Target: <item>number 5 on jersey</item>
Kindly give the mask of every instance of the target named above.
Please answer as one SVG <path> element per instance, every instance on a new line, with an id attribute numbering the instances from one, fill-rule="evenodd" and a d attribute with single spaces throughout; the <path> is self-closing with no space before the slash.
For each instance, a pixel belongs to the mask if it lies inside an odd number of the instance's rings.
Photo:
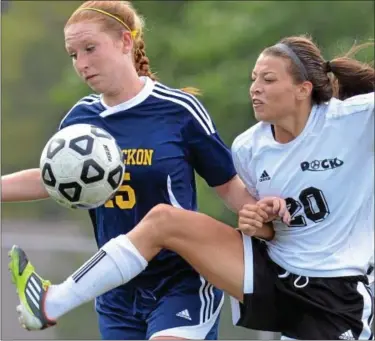
<path id="1" fill-rule="evenodd" d="M 126 172 L 124 174 L 123 181 L 124 181 L 118 192 L 116 194 L 114 198 L 109 200 L 105 203 L 105 207 L 108 208 L 112 208 L 117 207 L 121 209 L 131 209 L 135 206 L 136 202 L 135 192 L 133 188 L 130 186 L 126 184 L 124 184 L 125 181 L 130 181 L 130 173 Z"/>

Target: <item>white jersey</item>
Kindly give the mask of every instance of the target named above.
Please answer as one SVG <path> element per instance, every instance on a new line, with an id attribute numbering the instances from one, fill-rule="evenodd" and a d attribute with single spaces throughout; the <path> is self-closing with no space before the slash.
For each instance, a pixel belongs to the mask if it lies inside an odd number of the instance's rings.
<path id="1" fill-rule="evenodd" d="M 327 103 L 313 106 L 309 119 L 302 133 L 294 140 L 286 144 L 281 144 L 275 141 L 270 124 L 261 122 L 252 127 L 236 138 L 232 147 L 234 163 L 238 173 L 251 193 L 258 199 L 270 196 L 277 196 L 286 199 L 292 219 L 289 227 L 279 221 L 274 222 L 275 238 L 268 244 L 269 254 L 272 260 L 287 270 L 298 275 L 316 277 L 333 277 L 365 274 L 374 252 L 374 93 L 352 97 L 344 101 L 333 99 Z"/>

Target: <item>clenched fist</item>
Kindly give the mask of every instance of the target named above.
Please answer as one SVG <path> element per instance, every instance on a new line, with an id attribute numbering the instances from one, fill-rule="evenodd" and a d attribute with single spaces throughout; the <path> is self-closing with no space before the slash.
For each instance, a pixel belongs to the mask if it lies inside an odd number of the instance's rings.
<path id="1" fill-rule="evenodd" d="M 283 199 L 275 197 L 267 197 L 260 200 L 255 204 L 246 204 L 239 212 L 238 225 L 237 229 L 250 236 L 255 236 L 259 233 L 259 229 L 264 228 L 264 224 L 273 220 L 280 217 L 284 223 L 289 224 L 290 220 L 290 215 L 287 209 L 286 203 Z"/>

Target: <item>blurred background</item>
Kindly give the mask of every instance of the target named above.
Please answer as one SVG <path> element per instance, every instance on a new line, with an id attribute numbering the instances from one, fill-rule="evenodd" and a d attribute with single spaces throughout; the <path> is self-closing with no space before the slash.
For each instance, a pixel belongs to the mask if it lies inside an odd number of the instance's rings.
<path id="1" fill-rule="evenodd" d="M 312 35 L 322 50 L 327 60 L 348 51 L 353 43 L 374 40 L 374 1 L 134 1 L 134 5 L 146 19 L 146 51 L 154 71 L 162 82 L 173 87 L 195 86 L 203 91 L 202 101 L 211 114 L 223 139 L 229 146 L 237 135 L 255 123 L 248 96 L 249 76 L 258 55 L 264 47 L 272 45 L 284 36 L 304 34 Z M 1 131 L 2 175 L 26 168 L 38 167 L 40 154 L 46 142 L 56 130 L 61 119 L 78 99 L 91 92 L 75 75 L 69 57 L 64 49 L 63 27 L 65 22 L 81 1 L 7 1 L 1 0 L 1 29 L 2 67 L 1 74 L 2 96 L 2 120 Z M 39 333 L 27 333 L 18 326 L 15 308 L 17 301 L 7 270 L 7 252 L 14 242 L 25 248 L 42 275 L 46 275 L 54 282 L 62 281 L 96 250 L 92 229 L 86 212 L 68 210 L 49 200 L 31 203 L 2 204 L 2 214 L 1 339 L 99 339 L 93 303 L 89 303 L 63 317 L 57 327 Z M 233 225 L 237 222 L 235 216 L 226 209 L 203 181 L 198 179 L 200 211 Z M 279 338 L 277 334 L 246 330 L 232 325 L 228 297 L 222 314 L 220 339 L 266 339 Z M 374 52 L 370 49 L 357 56 L 364 61 L 373 61 Z"/>

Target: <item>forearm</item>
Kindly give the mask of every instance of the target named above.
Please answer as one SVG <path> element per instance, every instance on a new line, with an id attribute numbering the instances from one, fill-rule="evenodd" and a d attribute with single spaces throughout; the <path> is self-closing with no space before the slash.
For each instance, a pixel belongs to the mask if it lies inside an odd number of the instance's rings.
<path id="1" fill-rule="evenodd" d="M 217 193 L 223 200 L 228 208 L 229 208 L 236 213 L 240 211 L 245 204 L 251 204 L 253 205 L 257 203 L 257 200 L 249 193 L 241 179 L 237 176 L 232 179 L 232 180 L 225 184 L 216 188 Z M 273 239 L 275 233 L 273 228 L 272 223 L 265 223 L 262 228 L 257 229 L 256 233 L 254 236 L 262 239 L 269 240 Z"/>
<path id="2" fill-rule="evenodd" d="M 43 199 L 50 197 L 44 186 L 41 180 L 41 174 L 40 170 L 36 168 L 37 169 L 30 169 L 21 171 L 7 175 L 1 177 L 1 202 L 12 202 L 27 201 Z"/>
<path id="3" fill-rule="evenodd" d="M 241 179 L 236 175 L 235 177 L 225 184 L 217 187 L 215 189 L 217 193 L 221 198 L 229 209 L 236 213 L 238 213 L 242 207 L 246 204 L 256 204 L 257 200 L 251 196 Z"/>

